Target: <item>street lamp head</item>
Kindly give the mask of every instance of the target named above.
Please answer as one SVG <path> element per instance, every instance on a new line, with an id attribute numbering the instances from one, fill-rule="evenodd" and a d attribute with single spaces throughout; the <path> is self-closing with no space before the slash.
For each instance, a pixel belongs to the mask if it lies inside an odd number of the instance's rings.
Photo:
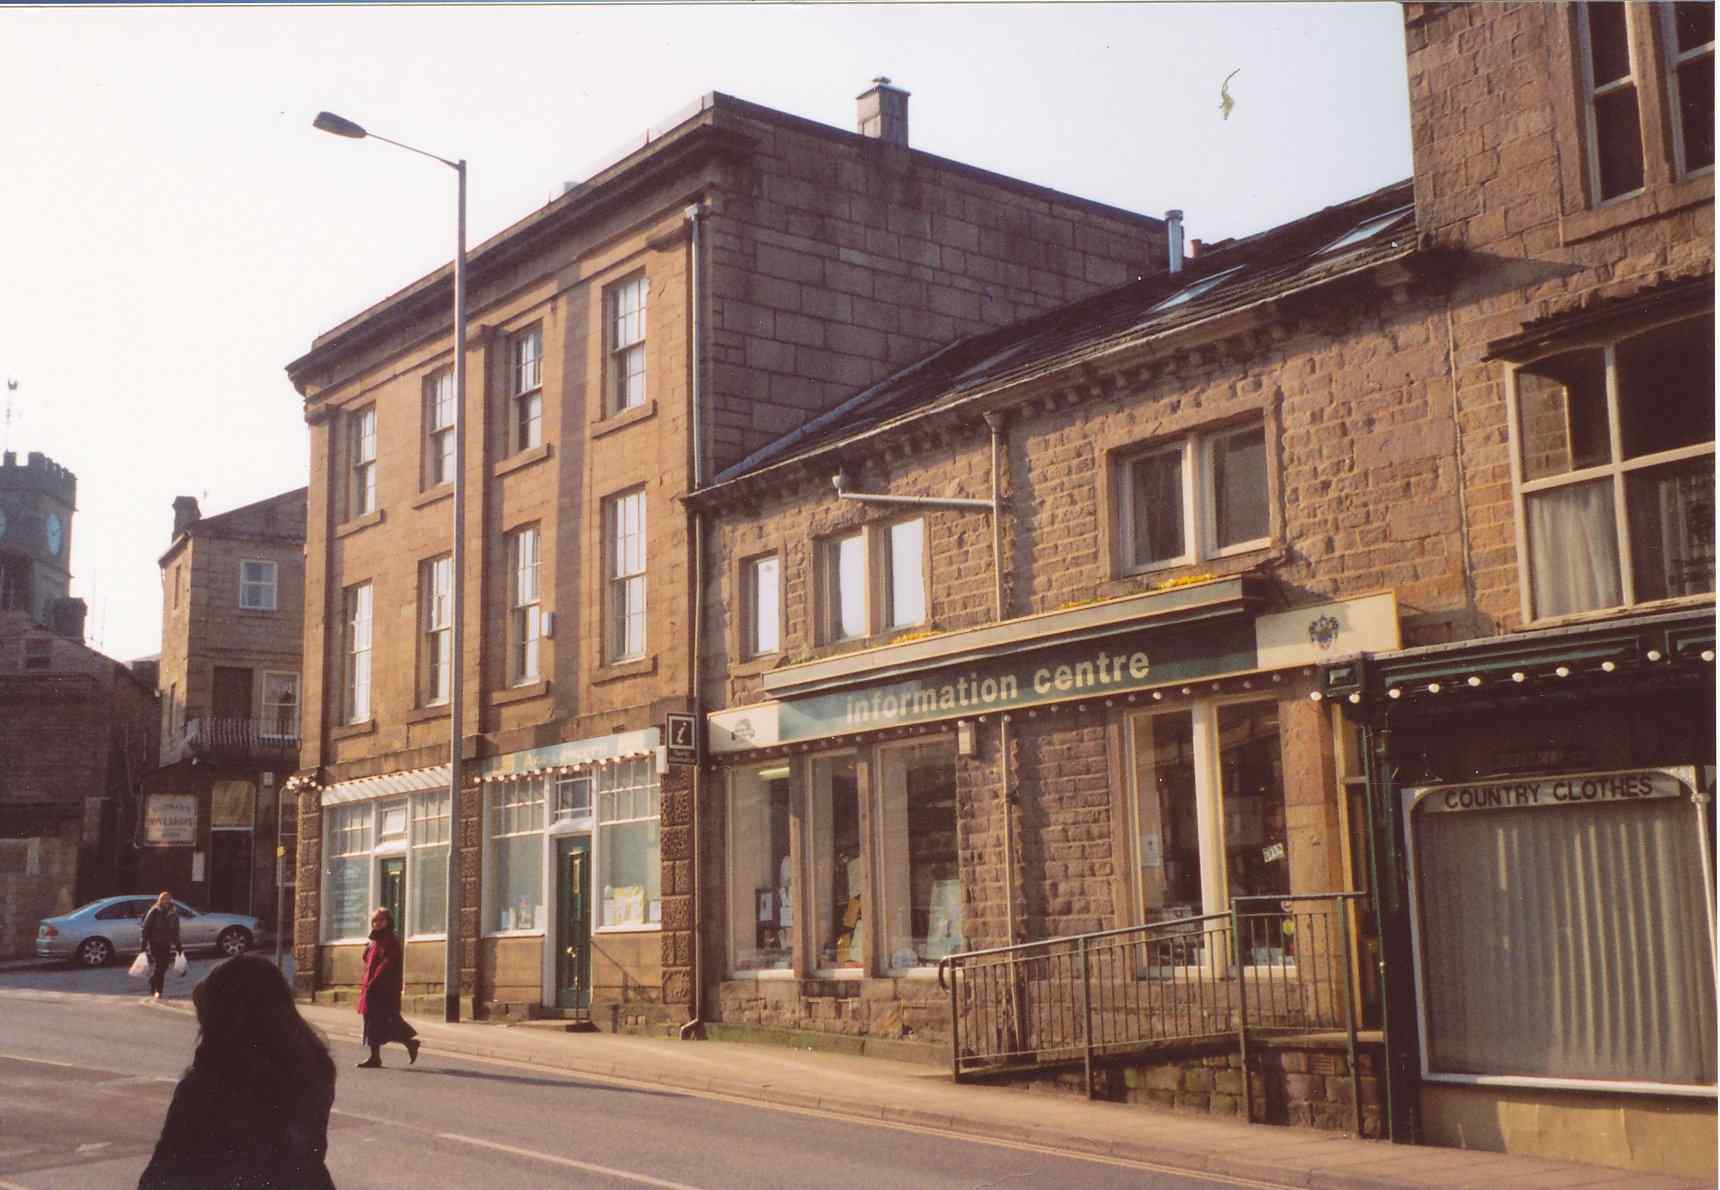
<path id="1" fill-rule="evenodd" d="M 359 139 L 366 137 L 368 133 L 362 126 L 330 112 L 324 111 L 318 113 L 313 122 L 313 126 L 320 130 L 344 137 Z"/>

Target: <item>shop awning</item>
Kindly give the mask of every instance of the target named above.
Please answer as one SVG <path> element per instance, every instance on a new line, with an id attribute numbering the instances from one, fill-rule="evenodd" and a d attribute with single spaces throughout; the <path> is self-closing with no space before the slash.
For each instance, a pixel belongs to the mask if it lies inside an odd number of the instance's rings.
<path id="1" fill-rule="evenodd" d="M 399 794 L 449 789 L 451 780 L 451 767 L 447 765 L 436 766 L 357 778 L 326 787 L 322 792 L 320 804 L 324 807 L 362 801 Z"/>

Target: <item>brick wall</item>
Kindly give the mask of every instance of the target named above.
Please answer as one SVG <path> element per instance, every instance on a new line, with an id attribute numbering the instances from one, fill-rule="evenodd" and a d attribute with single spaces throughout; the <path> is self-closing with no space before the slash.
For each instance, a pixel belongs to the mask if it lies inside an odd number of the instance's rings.
<path id="1" fill-rule="evenodd" d="M 34 956 L 34 941 L 41 918 L 71 911 L 78 904 L 74 894 L 79 862 L 79 837 L 76 824 L 67 823 L 60 834 L 0 839 L 0 958 L 21 958 Z"/>

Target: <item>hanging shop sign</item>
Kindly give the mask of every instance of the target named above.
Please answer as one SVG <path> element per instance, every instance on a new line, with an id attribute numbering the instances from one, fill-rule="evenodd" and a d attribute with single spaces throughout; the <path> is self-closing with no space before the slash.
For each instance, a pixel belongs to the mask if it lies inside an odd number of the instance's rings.
<path id="1" fill-rule="evenodd" d="M 180 846 L 194 843 L 197 829 L 197 797 L 193 794 L 158 794 L 151 795 L 146 801 L 142 823 L 143 843 L 148 846 Z"/>
<path id="2" fill-rule="evenodd" d="M 1637 801 L 1660 798 L 1677 798 L 1689 795 L 1690 787 L 1678 774 L 1679 770 L 1646 769 L 1609 772 L 1573 774 L 1427 787 L 1406 791 L 1420 813 L 1452 813 Z"/>

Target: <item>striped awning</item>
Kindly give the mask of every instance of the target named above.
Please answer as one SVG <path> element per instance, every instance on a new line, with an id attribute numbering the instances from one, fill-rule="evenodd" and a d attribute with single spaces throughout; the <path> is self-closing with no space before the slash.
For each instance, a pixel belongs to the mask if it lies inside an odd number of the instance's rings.
<path id="1" fill-rule="evenodd" d="M 374 799 L 391 795 L 442 789 L 449 789 L 451 780 L 451 765 L 439 765 L 430 767 L 364 777 L 334 784 L 323 789 L 320 804 L 325 807 Z"/>

